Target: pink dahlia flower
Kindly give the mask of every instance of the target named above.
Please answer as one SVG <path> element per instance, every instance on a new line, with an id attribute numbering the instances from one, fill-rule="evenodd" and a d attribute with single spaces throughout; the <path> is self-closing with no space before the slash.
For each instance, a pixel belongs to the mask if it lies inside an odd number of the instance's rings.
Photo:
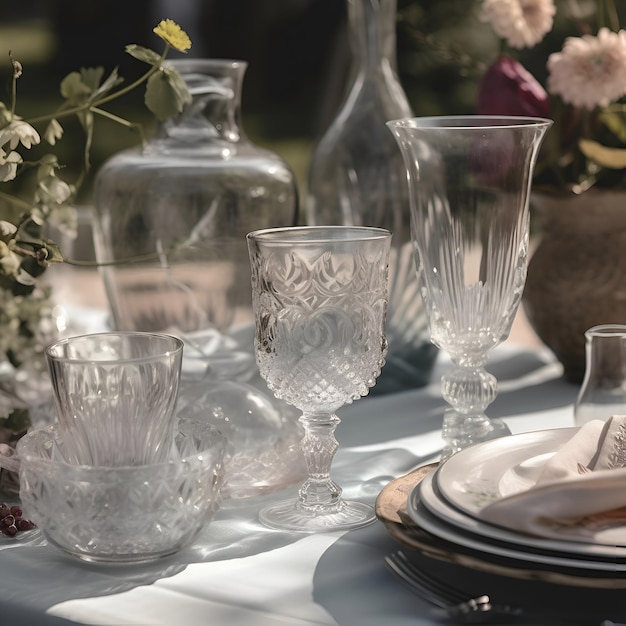
<path id="1" fill-rule="evenodd" d="M 550 54 L 547 64 L 549 74 L 547 84 L 550 93 L 561 95 L 563 101 L 573 105 L 591 110 L 597 106 L 605 106 L 617 100 L 626 94 L 626 31 L 621 30 L 617 33 L 602 27 L 597 36 L 567 37 L 561 52 Z"/>
<path id="2" fill-rule="evenodd" d="M 481 17 L 482 21 L 489 22 L 497 35 L 506 40 L 511 47 L 519 49 L 524 48 L 530 48 L 539 43 L 552 28 L 556 8 L 553 0 L 483 0 Z"/>

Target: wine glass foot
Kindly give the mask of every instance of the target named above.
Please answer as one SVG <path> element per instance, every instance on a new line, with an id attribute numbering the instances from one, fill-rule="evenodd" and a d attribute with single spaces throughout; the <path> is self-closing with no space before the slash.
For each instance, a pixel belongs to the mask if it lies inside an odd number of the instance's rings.
<path id="1" fill-rule="evenodd" d="M 259 513 L 259 521 L 269 528 L 307 533 L 328 532 L 339 530 L 346 530 L 359 528 L 373 523 L 376 519 L 374 508 L 359 502 L 342 500 L 329 511 L 311 511 L 301 505 L 299 501 L 295 500 L 282 501 L 263 508 Z"/>
<path id="2" fill-rule="evenodd" d="M 444 416 L 442 436 L 446 445 L 443 450 L 440 459 L 444 461 L 457 452 L 477 443 L 511 435 L 511 430 L 502 420 L 495 418 L 489 418 L 484 415 L 474 416 L 467 416 L 458 414 L 452 410 L 448 410 Z"/>

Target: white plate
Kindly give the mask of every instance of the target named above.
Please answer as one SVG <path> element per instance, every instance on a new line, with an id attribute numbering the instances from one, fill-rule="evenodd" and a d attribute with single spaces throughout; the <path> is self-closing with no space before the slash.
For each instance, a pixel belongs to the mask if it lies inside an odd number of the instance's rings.
<path id="1" fill-rule="evenodd" d="M 566 558 L 573 557 L 588 559 L 607 559 L 613 562 L 617 559 L 626 559 L 626 548 L 574 541 L 548 539 L 528 536 L 505 528 L 494 526 L 474 517 L 467 515 L 444 500 L 437 492 L 437 480 L 436 472 L 431 472 L 412 490 L 407 501 L 407 510 L 411 518 L 418 521 L 414 516 L 419 507 L 419 503 L 435 517 L 440 519 L 444 523 L 455 527 L 464 532 L 476 535 L 480 541 L 499 542 L 506 544 L 518 551 L 526 552 L 531 550 Z"/>
<path id="2" fill-rule="evenodd" d="M 514 435 L 477 444 L 459 452 L 442 464 L 436 471 L 434 481 L 438 496 L 469 517 L 479 518 L 482 508 L 501 498 L 517 494 L 534 486 L 546 462 L 577 432 L 577 428 L 561 428 Z M 615 525 L 598 529 L 590 536 L 586 529 L 573 527 L 567 530 L 567 534 L 553 534 L 552 539 L 558 542 L 568 539 L 572 541 L 603 546 L 608 550 L 626 549 L 626 525 Z"/>
<path id="3" fill-rule="evenodd" d="M 552 553 L 536 552 L 525 549 L 524 545 L 504 544 L 493 542 L 449 524 L 430 512 L 420 499 L 420 492 L 431 483 L 434 472 L 424 478 L 413 490 L 408 501 L 408 513 L 415 523 L 424 530 L 437 537 L 458 546 L 468 548 L 479 553 L 484 553 L 527 563 L 533 563 L 565 568 L 569 570 L 579 570 L 601 572 L 612 572 L 617 573 L 626 572 L 626 562 L 620 563 L 610 560 L 604 561 L 600 560 L 577 558 Z M 534 546 L 541 544 L 542 540 L 533 541 Z"/>
<path id="4" fill-rule="evenodd" d="M 471 516 L 478 517 L 480 510 L 497 499 L 526 490 L 534 485 L 545 462 L 576 433 L 577 428 L 560 428 L 512 435 L 480 443 L 456 453 L 437 469 L 436 485 L 442 496 L 451 504 Z"/>

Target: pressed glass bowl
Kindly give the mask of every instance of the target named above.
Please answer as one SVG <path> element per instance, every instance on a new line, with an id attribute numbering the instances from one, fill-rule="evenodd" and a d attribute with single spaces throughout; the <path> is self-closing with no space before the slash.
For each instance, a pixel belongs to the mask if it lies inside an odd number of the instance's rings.
<path id="1" fill-rule="evenodd" d="M 86 561 L 118 563 L 148 561 L 172 554 L 189 545 L 218 510 L 224 474 L 225 439 L 217 429 L 208 428 L 198 431 L 181 432 L 177 437 L 170 461 L 157 464 L 119 467 L 74 465 L 66 462 L 63 456 L 63 440 L 55 424 L 29 433 L 20 439 L 17 448 L 20 465 L 20 494 L 24 511 L 39 527 L 49 542 L 64 551 Z"/>
<path id="2" fill-rule="evenodd" d="M 303 433 L 297 418 L 297 412 L 287 405 L 279 407 L 264 393 L 252 385 L 239 381 L 213 380 L 207 377 L 198 381 L 184 382 L 178 404 L 178 417 L 181 423 L 194 424 L 199 428 L 205 423 L 216 428 L 227 437 L 228 441 L 225 458 L 225 483 L 222 491 L 225 498 L 244 498 L 273 492 L 302 482 L 307 474 L 305 462 L 300 446 Z"/>

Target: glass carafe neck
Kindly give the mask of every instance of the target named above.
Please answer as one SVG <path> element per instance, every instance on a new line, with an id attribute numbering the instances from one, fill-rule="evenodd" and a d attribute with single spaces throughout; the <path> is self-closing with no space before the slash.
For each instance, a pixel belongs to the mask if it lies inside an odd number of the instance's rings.
<path id="1" fill-rule="evenodd" d="M 605 385 L 608 380 L 617 381 L 621 387 L 626 388 L 626 325 L 607 325 L 594 326 L 585 332 L 586 343 L 586 383 Z"/>
<path id="2" fill-rule="evenodd" d="M 220 139 L 228 142 L 235 143 L 245 138 L 241 123 L 241 94 L 244 75 L 248 64 L 242 61 L 202 59 L 178 60 L 168 62 L 180 72 L 192 96 L 192 102 L 185 107 L 181 114 L 164 122 L 157 131 L 157 139 L 170 140 L 183 143 L 196 143 L 211 139 Z"/>
<path id="3" fill-rule="evenodd" d="M 354 66 L 357 72 L 369 73 L 389 70 L 396 72 L 396 12 L 397 0 L 348 0 L 348 17 L 349 33 Z"/>

